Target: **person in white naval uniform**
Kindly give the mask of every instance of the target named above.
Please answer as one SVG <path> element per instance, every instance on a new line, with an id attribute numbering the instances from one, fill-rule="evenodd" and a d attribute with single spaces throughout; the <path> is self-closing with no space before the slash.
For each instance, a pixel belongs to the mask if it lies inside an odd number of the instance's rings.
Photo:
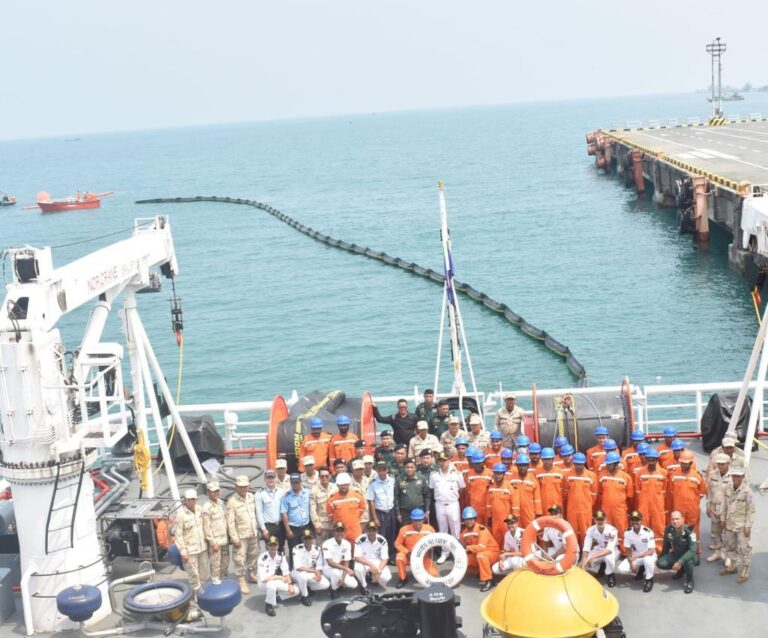
<path id="1" fill-rule="evenodd" d="M 356 539 L 355 548 L 355 563 L 354 572 L 360 584 L 362 593 L 366 596 L 370 593 L 367 586 L 367 577 L 370 573 L 372 585 L 378 583 L 385 589 L 392 576 L 388 566 L 389 555 L 388 544 L 385 538 L 378 533 L 378 527 L 374 521 L 369 521 L 366 526 L 366 531 Z"/>
<path id="2" fill-rule="evenodd" d="M 278 549 L 279 542 L 276 536 L 270 536 L 267 541 L 267 551 L 261 554 L 257 560 L 257 572 L 258 580 L 257 589 L 266 592 L 265 603 L 265 609 L 268 616 L 276 616 L 277 595 L 279 591 L 282 599 L 290 598 L 298 595 L 299 590 L 292 582 L 286 557 Z"/>
<path id="3" fill-rule="evenodd" d="M 523 531 L 518 525 L 518 518 L 513 514 L 509 514 L 505 519 L 507 526 L 507 530 L 504 537 L 504 545 L 499 557 L 499 561 L 492 566 L 492 572 L 496 575 L 505 575 L 516 569 L 524 568 L 525 564 L 520 547 Z"/>
<path id="4" fill-rule="evenodd" d="M 429 487 L 433 492 L 433 498 L 437 519 L 437 524 L 439 532 L 451 534 L 455 539 L 459 537 L 461 531 L 460 502 L 461 491 L 466 487 L 462 474 L 453 467 L 448 457 L 442 451 L 438 456 L 439 471 L 430 473 L 429 482 Z M 444 548 L 436 563 L 441 564 L 447 560 L 449 554 Z"/>
<path id="5" fill-rule="evenodd" d="M 607 578 L 607 587 L 614 587 L 616 563 L 619 553 L 617 546 L 618 530 L 613 526 L 606 523 L 606 513 L 598 509 L 594 515 L 595 525 L 589 527 L 586 533 L 582 554 L 581 568 L 599 574 L 603 570 Z"/>
<path id="6" fill-rule="evenodd" d="M 652 590 L 654 570 L 657 558 L 655 538 L 653 530 L 642 525 L 642 514 L 634 510 L 630 515 L 631 527 L 624 533 L 624 547 L 628 558 L 621 561 L 618 567 L 618 573 L 623 574 L 635 573 L 635 580 L 645 579 L 643 591 L 647 593 Z"/>
<path id="7" fill-rule="evenodd" d="M 330 581 L 321 573 L 324 563 L 322 549 L 314 544 L 315 536 L 311 529 L 305 529 L 302 536 L 302 542 L 295 546 L 293 550 L 293 570 L 291 574 L 292 579 L 298 586 L 300 591 L 302 605 L 311 606 L 308 590 L 316 591 L 327 590 L 330 586 Z"/>
<path id="8" fill-rule="evenodd" d="M 357 589 L 358 583 L 354 571 L 350 566 L 352 555 L 352 545 L 344 538 L 345 532 L 345 525 L 339 520 L 333 527 L 333 537 L 324 542 L 322 546 L 324 565 L 323 574 L 330 582 L 331 591 L 330 595 L 333 600 L 338 597 L 338 589 L 344 587 L 350 589 Z"/>

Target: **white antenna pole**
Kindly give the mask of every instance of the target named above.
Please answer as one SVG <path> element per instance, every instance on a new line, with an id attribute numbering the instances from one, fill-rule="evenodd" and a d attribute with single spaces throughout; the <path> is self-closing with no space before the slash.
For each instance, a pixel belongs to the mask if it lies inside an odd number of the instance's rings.
<path id="1" fill-rule="evenodd" d="M 451 349 L 454 372 L 454 379 L 451 393 L 461 395 L 466 391 L 462 377 L 462 353 L 459 341 L 459 327 L 458 304 L 453 279 L 453 267 L 451 253 L 450 233 L 447 223 L 447 212 L 442 181 L 438 181 L 438 192 L 441 228 L 441 237 L 443 250 L 444 268 L 446 275 L 445 289 L 448 303 L 447 307 L 451 340 Z"/>
<path id="2" fill-rule="evenodd" d="M 439 378 L 441 362 L 441 354 L 443 345 L 444 325 L 446 306 L 446 301 L 447 295 L 446 288 L 444 285 L 441 306 L 440 326 L 439 328 L 437 352 L 436 363 L 433 388 L 435 393 L 439 393 Z"/>

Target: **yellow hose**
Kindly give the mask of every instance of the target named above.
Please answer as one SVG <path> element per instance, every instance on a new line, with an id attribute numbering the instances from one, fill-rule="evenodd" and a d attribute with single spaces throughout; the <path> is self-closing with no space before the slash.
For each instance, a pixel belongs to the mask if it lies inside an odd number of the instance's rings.
<path id="1" fill-rule="evenodd" d="M 140 486 L 143 491 L 148 488 L 148 475 L 151 464 L 151 454 L 144 435 L 144 431 L 137 431 L 137 439 L 134 445 L 133 454 L 134 466 L 140 477 Z"/>

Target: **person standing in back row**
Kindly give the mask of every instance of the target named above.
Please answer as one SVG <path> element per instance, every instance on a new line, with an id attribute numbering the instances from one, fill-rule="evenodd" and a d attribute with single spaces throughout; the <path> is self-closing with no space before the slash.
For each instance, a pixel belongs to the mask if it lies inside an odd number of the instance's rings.
<path id="1" fill-rule="evenodd" d="M 378 423 L 385 423 L 391 425 L 393 429 L 395 443 L 408 445 L 411 439 L 416 433 L 416 424 L 419 420 L 417 416 L 408 412 L 408 401 L 402 398 L 397 401 L 397 414 L 386 416 L 381 415 L 376 404 L 373 404 L 374 417 Z"/>
<path id="2" fill-rule="evenodd" d="M 522 423 L 525 413 L 520 407 L 516 405 L 516 395 L 508 391 L 504 396 L 504 407 L 499 409 L 496 413 L 494 423 L 495 429 L 501 432 L 503 436 L 503 447 L 514 450 L 516 437 L 521 433 Z"/>
<path id="3" fill-rule="evenodd" d="M 755 510 L 751 491 L 745 480 L 745 470 L 742 466 L 731 467 L 732 489 L 726 493 L 724 519 L 726 559 L 726 566 L 719 574 L 724 575 L 735 573 L 737 569 L 736 565 L 737 561 L 741 563 L 741 571 L 736 583 L 742 584 L 748 581 L 750 573 L 751 557 L 752 552 L 751 543 L 751 530 L 753 526 Z"/>
<path id="4" fill-rule="evenodd" d="M 333 435 L 330 440 L 329 451 L 329 456 L 336 464 L 336 460 L 341 459 L 346 463 L 352 460 L 356 457 L 356 450 L 355 445 L 359 439 L 356 435 L 349 432 L 350 424 L 350 418 L 345 415 L 338 415 L 337 422 L 338 434 Z"/>

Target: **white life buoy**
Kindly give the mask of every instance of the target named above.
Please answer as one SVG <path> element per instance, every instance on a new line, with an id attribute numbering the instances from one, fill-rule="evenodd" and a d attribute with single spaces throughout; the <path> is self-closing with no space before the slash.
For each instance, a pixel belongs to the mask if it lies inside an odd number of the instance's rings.
<path id="1" fill-rule="evenodd" d="M 410 555 L 410 564 L 412 573 L 417 582 L 426 587 L 439 584 L 452 588 L 456 587 L 462 580 L 466 572 L 468 564 L 466 550 L 457 538 L 445 533 L 435 533 L 424 537 L 417 542 Z M 424 560 L 430 550 L 438 548 L 451 554 L 453 558 L 453 569 L 447 574 L 443 576 L 431 576 L 424 567 Z"/>

